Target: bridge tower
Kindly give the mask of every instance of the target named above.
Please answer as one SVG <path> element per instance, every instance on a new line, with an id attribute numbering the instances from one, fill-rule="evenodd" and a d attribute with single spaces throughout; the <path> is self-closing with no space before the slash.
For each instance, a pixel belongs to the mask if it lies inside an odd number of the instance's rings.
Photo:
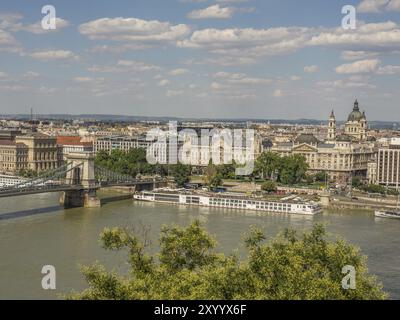
<path id="1" fill-rule="evenodd" d="M 100 199 L 97 197 L 96 192 L 98 188 L 95 178 L 94 157 L 94 153 L 72 153 L 66 156 L 67 162 L 73 170 L 68 172 L 66 178 L 66 183 L 70 185 L 72 189 L 64 192 L 61 197 L 60 202 L 65 208 L 77 207 L 96 208 L 101 206 Z"/>

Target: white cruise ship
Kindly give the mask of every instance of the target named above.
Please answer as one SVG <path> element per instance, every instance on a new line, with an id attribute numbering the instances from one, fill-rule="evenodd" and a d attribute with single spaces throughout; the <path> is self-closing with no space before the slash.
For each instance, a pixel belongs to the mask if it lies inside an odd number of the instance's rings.
<path id="1" fill-rule="evenodd" d="M 204 195 L 200 194 L 188 194 L 176 192 L 156 191 L 151 192 L 147 191 L 134 194 L 134 199 L 142 201 L 179 204 L 184 205 L 190 205 L 211 207 L 249 210 L 279 213 L 310 215 L 322 213 L 321 207 L 316 203 L 300 201 L 301 202 L 290 201 L 274 202 L 242 197 L 244 196 L 214 195 L 208 194 Z"/>

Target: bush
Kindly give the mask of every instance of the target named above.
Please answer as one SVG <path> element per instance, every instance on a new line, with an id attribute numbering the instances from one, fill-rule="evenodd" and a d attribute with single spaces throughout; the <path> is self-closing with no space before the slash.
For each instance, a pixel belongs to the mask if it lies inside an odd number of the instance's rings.
<path id="1" fill-rule="evenodd" d="M 277 185 L 275 182 L 271 181 L 267 181 L 263 183 L 261 187 L 262 190 L 269 193 L 276 192 L 278 190 Z"/>
<path id="2" fill-rule="evenodd" d="M 101 237 L 104 248 L 115 251 L 126 249 L 129 257 L 130 271 L 123 277 L 113 272 L 107 272 L 103 266 L 99 265 L 84 267 L 83 272 L 90 288 L 80 293 L 71 294 L 70 299 L 101 300 L 258 300 L 350 300 L 385 299 L 386 295 L 375 278 L 368 273 L 366 259 L 356 248 L 342 240 L 331 241 L 327 239 L 325 229 L 320 225 L 316 225 L 311 232 L 300 235 L 290 228 L 270 242 L 264 243 L 266 238 L 262 231 L 254 227 L 244 239 L 249 254 L 244 261 L 240 261 L 237 255 L 226 256 L 214 251 L 218 244 L 203 228 L 197 220 L 186 228 L 175 226 L 164 226 L 160 238 L 160 252 L 157 256 L 146 253 L 146 241 L 125 229 L 106 229 Z M 346 290 L 342 288 L 343 266 L 352 265 L 356 272 L 356 290 Z"/>

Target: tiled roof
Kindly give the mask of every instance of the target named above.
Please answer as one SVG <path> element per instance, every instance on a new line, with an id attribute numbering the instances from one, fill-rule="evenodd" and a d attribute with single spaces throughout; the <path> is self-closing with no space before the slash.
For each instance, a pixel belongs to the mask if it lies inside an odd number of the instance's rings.
<path id="1" fill-rule="evenodd" d="M 14 146 L 17 144 L 13 141 L 9 140 L 0 140 L 0 145 L 5 146 Z"/>
<path id="2" fill-rule="evenodd" d="M 86 146 L 91 146 L 94 144 L 91 142 L 81 142 L 81 138 L 78 136 L 58 136 L 57 139 L 57 144 L 63 145 Z"/>

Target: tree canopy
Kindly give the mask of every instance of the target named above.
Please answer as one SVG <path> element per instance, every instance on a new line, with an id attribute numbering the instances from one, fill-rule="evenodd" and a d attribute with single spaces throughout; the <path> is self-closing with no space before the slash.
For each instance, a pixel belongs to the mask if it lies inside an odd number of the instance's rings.
<path id="1" fill-rule="evenodd" d="M 89 288 L 81 292 L 70 295 L 69 299 L 82 299 L 95 300 L 99 299 L 138 300 L 144 299 L 153 300 L 189 300 L 193 299 L 206 300 L 236 300 L 245 299 L 256 300 L 343 299 L 383 299 L 387 297 L 378 281 L 367 272 L 366 257 L 361 255 L 358 249 L 342 240 L 328 241 L 324 227 L 318 224 L 309 232 L 298 234 L 295 230 L 289 229 L 270 241 L 266 241 L 266 237 L 260 229 L 253 227 L 243 240 L 249 253 L 243 261 L 235 254 L 227 256 L 216 251 L 217 241 L 207 233 L 199 222 L 195 221 L 190 226 L 183 228 L 175 225 L 163 227 L 159 241 L 160 252 L 151 256 L 147 251 L 148 241 L 126 229 L 105 229 L 101 236 L 101 240 L 105 249 L 117 251 L 122 249 L 127 250 L 130 269 L 127 275 L 120 275 L 115 272 L 109 272 L 99 264 L 82 268 Z M 342 288 L 342 268 L 347 265 L 353 266 L 356 271 L 356 290 Z"/>
<path id="2" fill-rule="evenodd" d="M 304 157 L 300 155 L 296 155 L 286 156 L 282 157 L 274 153 L 270 152 L 265 152 L 260 155 L 256 161 L 255 166 L 255 172 L 263 178 L 267 178 L 272 180 L 276 180 L 284 184 L 291 185 L 301 182 L 306 176 L 306 173 L 309 167 Z"/>

